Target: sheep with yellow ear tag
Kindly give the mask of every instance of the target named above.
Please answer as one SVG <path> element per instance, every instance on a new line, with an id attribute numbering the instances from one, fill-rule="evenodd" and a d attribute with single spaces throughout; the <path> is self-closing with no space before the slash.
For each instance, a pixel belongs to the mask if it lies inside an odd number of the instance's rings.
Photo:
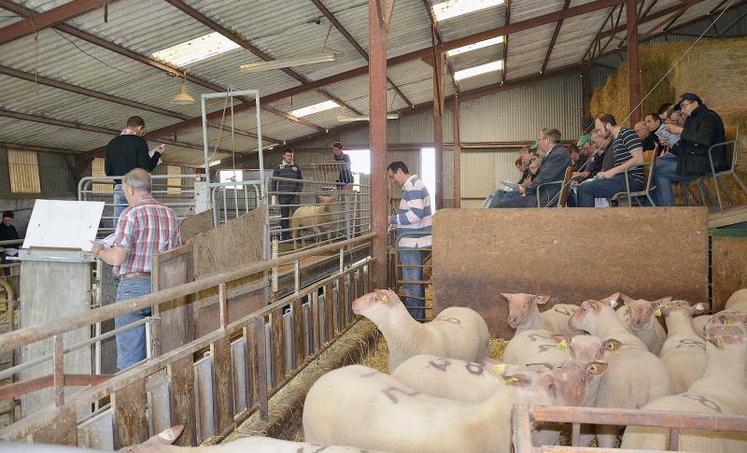
<path id="1" fill-rule="evenodd" d="M 387 342 L 389 353 L 389 370 L 393 370 L 405 360 L 419 354 L 430 354 L 441 357 L 472 361 L 482 361 L 488 354 L 489 331 L 486 323 L 476 311 L 465 307 L 450 307 L 440 312 L 435 319 L 427 323 L 420 323 L 413 319 L 396 293 L 388 289 L 380 289 L 362 296 L 352 302 L 353 312 L 357 315 L 364 316 L 376 324 Z"/>

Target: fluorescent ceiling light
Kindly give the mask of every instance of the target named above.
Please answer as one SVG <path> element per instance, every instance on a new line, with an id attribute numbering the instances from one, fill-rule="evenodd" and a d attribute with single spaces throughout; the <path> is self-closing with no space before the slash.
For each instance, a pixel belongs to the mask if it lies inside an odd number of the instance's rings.
<path id="1" fill-rule="evenodd" d="M 315 56 L 282 59 L 267 61 L 263 61 L 241 65 L 240 67 L 241 71 L 246 73 L 266 71 L 269 70 L 315 64 L 329 62 L 334 62 L 336 59 L 336 55 L 332 53 Z"/>
<path id="2" fill-rule="evenodd" d="M 432 8 L 436 21 L 443 21 L 455 17 L 492 7 L 502 5 L 505 0 L 449 0 L 433 5 Z"/>
<path id="3" fill-rule="evenodd" d="M 350 122 L 367 121 L 371 120 L 369 116 L 338 116 L 337 118 L 338 122 Z M 400 115 L 395 113 L 396 114 L 387 114 L 387 120 L 395 120 L 399 119 Z"/>
<path id="4" fill-rule="evenodd" d="M 153 57 L 167 62 L 180 67 L 216 56 L 240 47 L 240 46 L 217 32 L 208 34 L 154 53 L 152 55 Z"/>
<path id="5" fill-rule="evenodd" d="M 330 100 L 294 110 L 288 113 L 291 115 L 299 118 L 305 116 L 339 107 L 339 105 L 335 101 Z"/>
<path id="6" fill-rule="evenodd" d="M 498 45 L 504 41 L 504 36 L 497 36 L 499 37 L 492 38 L 468 45 L 447 51 L 447 56 L 453 56 L 468 52 L 486 47 L 493 45 Z"/>
<path id="7" fill-rule="evenodd" d="M 220 164 L 221 162 L 221 160 L 214 160 L 209 162 L 209 167 L 212 167 Z"/>
<path id="8" fill-rule="evenodd" d="M 480 75 L 491 72 L 498 71 L 502 70 L 503 66 L 503 60 L 498 60 L 493 62 L 458 71 L 454 72 L 454 79 L 458 81 L 464 79 Z"/>

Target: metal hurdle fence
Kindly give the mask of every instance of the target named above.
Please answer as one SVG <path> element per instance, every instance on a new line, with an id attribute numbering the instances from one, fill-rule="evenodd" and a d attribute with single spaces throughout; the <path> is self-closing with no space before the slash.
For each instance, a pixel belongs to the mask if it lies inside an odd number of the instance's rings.
<path id="1" fill-rule="evenodd" d="M 413 299 L 416 303 L 407 306 L 411 309 L 418 310 L 422 309 L 424 316 L 414 316 L 417 321 L 429 321 L 432 317 L 432 310 L 427 303 L 428 288 L 431 287 L 432 253 L 432 246 L 422 247 L 400 247 L 400 239 L 407 238 L 416 239 L 431 235 L 431 233 L 392 231 L 389 238 L 389 267 L 390 271 L 389 280 L 393 283 L 395 290 L 400 298 L 406 302 L 405 298 Z M 415 294 L 420 287 L 422 291 L 422 296 Z M 416 259 L 417 255 L 413 254 L 419 254 L 419 259 Z M 422 264 L 417 264 L 418 260 Z"/>
<path id="2" fill-rule="evenodd" d="M 299 269 L 303 260 L 319 253 L 339 253 L 344 260 L 346 248 L 369 246 L 375 234 L 366 234 L 356 238 L 247 265 L 129 300 L 125 303 L 109 305 L 56 322 L 16 330 L 0 335 L 0 353 L 12 351 L 37 342 L 49 342 L 51 354 L 2 372 L 3 379 L 38 365 L 52 363 L 52 373 L 36 379 L 0 385 L 0 399 L 15 399 L 27 394 L 51 388 L 55 397 L 53 403 L 0 430 L 0 439 L 13 441 L 28 440 L 37 443 L 63 444 L 102 449 L 116 449 L 141 442 L 172 425 L 185 425 L 185 431 L 177 443 L 191 445 L 221 438 L 258 410 L 262 419 L 267 417 L 268 399 L 342 334 L 355 321 L 349 304 L 371 289 L 371 253 L 365 258 L 346 261 L 333 273 L 302 288 L 296 271 L 293 292 L 276 301 L 269 299 L 267 276 L 271 269 L 290 264 Z M 215 288 L 219 291 L 209 302 L 218 305 L 220 316 L 217 328 L 172 350 L 157 355 L 115 375 L 86 375 L 65 373 L 65 356 L 81 348 L 88 348 L 117 332 L 109 332 L 74 345 L 65 344 L 64 334 L 80 329 L 91 329 L 97 323 L 150 307 L 156 314 L 142 320 L 150 341 L 160 336 L 159 306 L 181 298 L 198 298 L 200 293 Z M 264 292 L 266 305 L 251 313 L 229 317 L 230 305 L 247 291 Z M 260 280 L 245 287 L 230 289 L 230 283 L 256 276 Z"/>
<path id="3" fill-rule="evenodd" d="M 319 246 L 357 237 L 371 231 L 371 195 L 370 186 L 361 184 L 340 185 L 326 181 L 303 180 L 274 177 L 269 177 L 266 181 L 266 192 L 268 196 L 268 228 L 272 250 L 272 256 L 277 257 L 298 251 L 309 250 Z"/>

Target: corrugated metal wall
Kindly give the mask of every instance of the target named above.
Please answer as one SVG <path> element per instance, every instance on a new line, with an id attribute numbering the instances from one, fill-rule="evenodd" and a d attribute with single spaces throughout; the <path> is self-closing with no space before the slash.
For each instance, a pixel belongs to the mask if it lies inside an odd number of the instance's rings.
<path id="1" fill-rule="evenodd" d="M 525 86 L 461 103 L 461 114 L 460 129 L 462 142 L 520 141 L 537 139 L 541 127 L 553 127 L 559 129 L 564 138 L 575 138 L 581 128 L 582 107 L 581 102 L 581 80 L 579 74 L 569 74 L 548 79 L 530 86 Z"/>
<path id="2" fill-rule="evenodd" d="M 518 149 L 512 150 L 503 150 L 499 151 L 486 149 L 477 149 L 462 152 L 461 165 L 462 207 L 481 207 L 485 198 L 496 190 L 502 180 L 516 181 L 521 176 L 514 164 L 518 154 Z"/>
<path id="3" fill-rule="evenodd" d="M 72 155 L 53 153 L 38 153 L 39 171 L 41 186 L 41 192 L 47 194 L 54 194 L 65 195 L 77 193 L 77 182 L 75 174 L 75 157 Z"/>

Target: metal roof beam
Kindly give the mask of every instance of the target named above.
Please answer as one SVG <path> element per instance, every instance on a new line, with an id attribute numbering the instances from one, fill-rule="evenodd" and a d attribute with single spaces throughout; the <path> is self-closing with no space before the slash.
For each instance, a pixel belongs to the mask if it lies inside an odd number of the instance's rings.
<path id="1" fill-rule="evenodd" d="M 0 147 L 23 151 L 41 152 L 50 153 L 62 154 L 66 154 L 75 155 L 80 153 L 78 151 L 67 149 L 52 147 L 40 146 L 23 144 L 7 142 L 0 142 Z"/>
<path id="2" fill-rule="evenodd" d="M 553 49 L 557 39 L 558 35 L 563 23 L 563 19 L 560 19 L 556 24 L 553 35 L 547 50 L 543 63 L 541 67 L 540 74 L 544 73 L 546 69 Z M 567 10 L 570 4 L 570 0 L 565 0 L 562 10 Z"/>
<path id="3" fill-rule="evenodd" d="M 110 136 L 117 136 L 120 132 L 119 130 L 88 124 L 35 115 L 16 111 L 0 107 L 0 116 L 26 121 L 51 125 L 102 134 Z M 178 147 L 202 150 L 204 146 L 200 145 L 168 139 L 159 138 L 158 142 Z M 218 150 L 222 152 L 231 152 L 226 150 Z"/>
<path id="4" fill-rule="evenodd" d="M 645 16 L 639 21 L 639 25 L 645 23 L 659 19 L 674 13 L 678 13 L 683 10 L 685 10 L 696 4 L 701 3 L 706 0 L 684 0 L 681 4 L 669 7 Z M 626 31 L 626 24 L 618 25 L 611 29 L 601 33 L 600 38 L 610 37 L 622 32 Z"/>
<path id="5" fill-rule="evenodd" d="M 256 46 L 248 39 L 238 32 L 230 29 L 220 24 L 186 3 L 182 0 L 164 0 L 171 5 L 214 31 L 231 40 L 261 59 L 265 61 L 273 61 L 273 57 Z M 333 100 L 342 106 L 358 114 L 363 114 L 340 99 L 332 95 L 325 90 L 317 90 L 322 94 Z M 281 68 L 281 71 L 303 84 L 307 84 L 310 80 L 289 68 Z M 308 121 L 306 125 L 313 128 L 325 130 L 321 126 L 315 125 Z M 284 115 L 280 115 L 292 121 L 298 122 Z"/>
<path id="6" fill-rule="evenodd" d="M 502 57 L 503 63 L 501 74 L 501 83 L 505 83 L 506 79 L 507 69 L 508 45 L 509 40 L 509 36 L 507 33 L 504 37 Z M 511 0 L 505 0 L 505 9 L 506 7 L 505 15 L 504 26 L 510 25 Z"/>
<path id="7" fill-rule="evenodd" d="M 350 34 L 322 2 L 321 0 L 311 0 L 312 2 L 317 8 L 333 25 L 367 62 L 369 60 L 369 56 L 367 52 Z M 412 108 L 414 105 L 394 82 L 388 77 L 387 78 L 388 82 L 394 90 L 403 100 L 406 104 Z"/>
<path id="8" fill-rule="evenodd" d="M 428 15 L 432 30 L 434 30 L 439 45 L 443 43 L 443 38 L 437 25 L 432 11 L 431 6 L 428 0 L 422 0 L 425 8 Z M 454 70 L 451 64 L 447 59 L 446 63 L 448 72 L 451 80 L 456 92 L 459 93 L 460 89 L 454 76 Z"/>
<path id="9" fill-rule="evenodd" d="M 597 0 L 577 6 L 571 7 L 564 11 L 560 11 L 503 26 L 490 30 L 443 43 L 436 49 L 442 52 L 478 42 L 493 37 L 514 33 L 557 21 L 599 10 L 622 3 L 625 0 Z M 262 97 L 264 103 L 269 103 L 332 84 L 368 74 L 368 65 L 360 67 L 310 82 L 306 85 L 302 85 L 266 95 Z M 432 46 L 387 59 L 387 66 L 400 64 L 432 55 Z M 197 117 L 150 132 L 151 136 L 166 134 L 189 127 L 195 127 L 201 125 L 201 117 Z M 254 105 L 242 104 L 235 107 L 234 112 L 246 111 L 252 109 Z M 208 119 L 214 119 L 221 116 L 222 111 L 214 111 L 207 115 Z M 117 46 L 99 38 L 97 40 L 104 41 L 104 45 Z M 127 52 L 135 53 L 126 49 L 121 49 Z M 0 7 L 2 4 L 5 0 L 0 0 Z"/>
<path id="10" fill-rule="evenodd" d="M 72 18 L 82 15 L 107 4 L 113 0 L 74 0 L 41 13 L 6 26 L 0 29 L 0 45 L 7 43 L 25 36 L 30 35 L 47 28 L 54 26 Z"/>

